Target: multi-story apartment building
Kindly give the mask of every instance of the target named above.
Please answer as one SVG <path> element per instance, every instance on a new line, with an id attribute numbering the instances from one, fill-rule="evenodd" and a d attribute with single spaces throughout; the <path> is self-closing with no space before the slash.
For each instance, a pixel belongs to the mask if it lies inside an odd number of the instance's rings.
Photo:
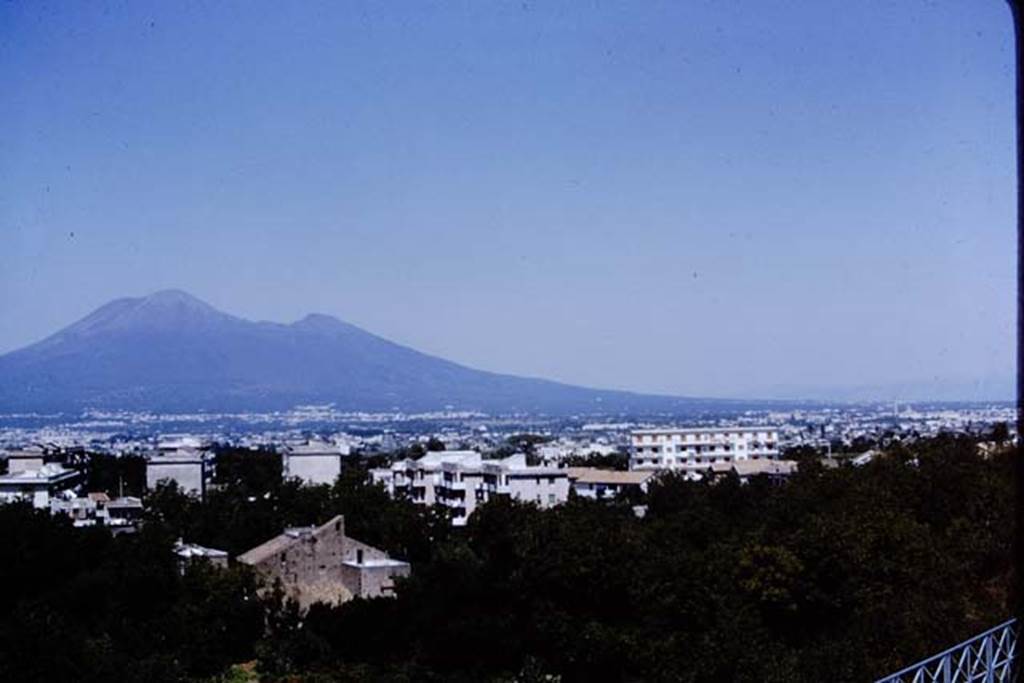
<path id="1" fill-rule="evenodd" d="M 634 470 L 654 469 L 659 470 L 681 470 L 698 476 L 716 464 L 720 465 L 749 460 L 773 460 L 778 458 L 778 431 L 776 427 L 758 426 L 754 427 L 686 428 L 647 429 L 632 431 L 630 468 Z"/>
<path id="2" fill-rule="evenodd" d="M 533 502 L 545 508 L 567 501 L 570 487 L 567 470 L 550 467 L 527 466 L 525 454 L 516 454 L 499 460 L 483 460 L 480 453 L 473 451 L 444 451 L 429 453 L 417 460 L 407 459 L 393 463 L 390 468 L 371 470 L 371 479 L 376 483 L 382 483 L 391 495 L 406 495 L 414 502 L 425 505 L 442 504 L 452 509 L 453 525 L 462 526 L 477 507 L 494 497 L 503 495 L 519 500 Z"/>

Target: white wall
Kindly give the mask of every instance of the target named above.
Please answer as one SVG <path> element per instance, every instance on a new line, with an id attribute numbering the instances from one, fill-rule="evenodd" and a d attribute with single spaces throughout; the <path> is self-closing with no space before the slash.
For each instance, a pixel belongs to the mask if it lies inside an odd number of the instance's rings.
<path id="1" fill-rule="evenodd" d="M 306 455 L 285 454 L 285 477 L 296 477 L 312 485 L 324 484 L 333 485 L 341 471 L 341 455 L 333 453 Z"/>
<path id="2" fill-rule="evenodd" d="M 147 488 L 153 490 L 159 481 L 166 479 L 174 480 L 183 491 L 203 495 L 203 465 L 199 463 L 165 463 L 150 461 L 146 467 Z"/>
<path id="3" fill-rule="evenodd" d="M 568 476 L 550 476 L 544 475 L 514 476 L 510 474 L 507 479 L 509 492 L 512 498 L 527 502 L 534 502 L 545 508 L 566 502 L 568 498 L 569 486 Z"/>

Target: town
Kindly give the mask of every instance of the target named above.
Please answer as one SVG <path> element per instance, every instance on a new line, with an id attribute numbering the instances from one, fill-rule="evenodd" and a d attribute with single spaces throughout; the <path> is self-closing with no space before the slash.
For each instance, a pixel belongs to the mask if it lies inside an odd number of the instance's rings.
<path id="1" fill-rule="evenodd" d="M 562 418 L 441 413 L 427 415 L 337 414 L 328 407 L 304 407 L 278 415 L 167 416 L 90 413 L 79 418 L 4 415 L 0 515 L 16 515 L 30 510 L 68 528 L 70 534 L 108 533 L 123 543 L 157 542 L 183 581 L 215 581 L 217 573 L 248 586 L 236 598 L 262 606 L 237 624 L 252 633 L 237 649 L 225 648 L 213 669 L 254 657 L 253 644 L 270 637 L 279 653 L 302 623 L 313 629 L 321 610 L 402 597 L 403 609 L 427 610 L 432 589 L 455 600 L 455 587 L 438 588 L 449 548 L 515 538 L 552 524 L 596 523 L 589 533 L 662 536 L 661 525 L 702 498 L 708 507 L 696 523 L 706 527 L 733 505 L 734 486 L 761 502 L 749 511 L 783 509 L 806 495 L 822 504 L 820 487 L 835 475 L 846 484 L 840 499 L 863 499 L 865 484 L 878 494 L 901 481 L 900 469 L 921 459 L 930 462 L 952 446 L 962 458 L 975 458 L 973 478 L 1002 463 L 1015 446 L 1016 409 L 1009 405 L 816 405 L 685 418 L 598 415 Z M 311 664 L 288 664 L 259 655 L 257 665 L 263 674 Z M 281 609 L 292 610 L 291 627 L 256 626 Z M 585 536 L 561 538 L 559 552 L 568 562 Z M 616 564 L 616 572 L 628 571 L 628 561 L 601 559 Z M 720 534 L 743 534 L 750 521 Z M 207 670 L 198 661 L 185 667 L 192 672 Z M 430 667 L 451 667 L 439 659 Z"/>
<path id="2" fill-rule="evenodd" d="M 33 507 L 71 518 L 76 527 L 103 525 L 116 533 L 131 533 L 144 518 L 146 495 L 165 483 L 202 501 L 217 485 L 218 451 L 258 452 L 276 459 L 281 477 L 310 487 L 334 485 L 349 464 L 368 464 L 366 482 L 421 506 L 446 508 L 453 526 L 465 526 L 477 507 L 501 496 L 547 508 L 566 503 L 571 497 L 641 501 L 651 482 L 662 473 L 675 472 L 692 481 L 731 475 L 744 483 L 757 476 L 777 482 L 793 474 L 808 456 L 828 467 L 865 464 L 886 447 L 945 434 L 963 434 L 1012 442 L 1017 410 L 1011 405 L 929 406 L 871 405 L 808 407 L 707 416 L 685 423 L 664 418 L 628 419 L 605 416 L 552 420 L 520 416 L 492 417 L 479 413 L 381 414 L 334 412 L 330 406 L 306 406 L 274 415 L 172 415 L 87 413 L 78 420 L 57 421 L 40 416 L 0 416 L 0 421 L 36 426 L 5 427 L 0 434 L 0 502 L 29 502 Z M 319 526 L 310 518 L 307 527 L 282 530 L 282 535 L 231 559 L 261 568 L 264 577 L 283 582 L 290 595 L 306 605 L 325 596 L 370 597 L 394 593 L 393 578 L 409 575 L 409 564 L 343 535 L 341 518 Z M 137 462 L 138 482 L 127 482 L 132 495 L 125 495 L 125 472 L 105 488 L 92 484 L 90 454 Z M 174 552 L 184 561 L 198 557 L 226 564 L 229 553 L 181 539 Z M 184 422 L 196 432 L 167 434 L 162 429 L 179 429 Z M 307 543 L 333 532 L 331 543 Z M 637 503 L 633 512 L 642 516 L 646 506 Z M 303 561 L 285 559 L 294 550 Z"/>

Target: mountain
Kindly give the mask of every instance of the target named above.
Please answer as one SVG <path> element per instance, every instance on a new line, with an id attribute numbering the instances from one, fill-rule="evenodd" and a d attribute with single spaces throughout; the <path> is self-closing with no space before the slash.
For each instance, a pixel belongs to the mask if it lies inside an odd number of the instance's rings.
<path id="1" fill-rule="evenodd" d="M 550 381 L 479 371 L 405 347 L 329 316 L 313 314 L 291 324 L 254 322 L 226 314 L 186 293 L 172 289 L 140 298 L 117 299 L 42 341 L 0 357 L 0 412 L 71 411 L 91 408 L 166 411 L 246 411 L 287 409 L 296 405 L 333 403 L 339 410 L 388 410 L 421 411 L 445 409 L 562 414 L 581 412 L 685 412 L 726 407 L 737 402 L 656 396 L 583 388 Z"/>

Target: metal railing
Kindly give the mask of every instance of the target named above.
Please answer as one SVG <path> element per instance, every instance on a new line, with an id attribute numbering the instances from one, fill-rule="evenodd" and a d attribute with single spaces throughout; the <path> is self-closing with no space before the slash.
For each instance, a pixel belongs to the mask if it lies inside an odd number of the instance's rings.
<path id="1" fill-rule="evenodd" d="M 1019 626 L 1016 619 L 1011 619 L 947 650 L 877 681 L 876 683 L 1013 683 L 1017 680 L 1016 652 Z"/>

